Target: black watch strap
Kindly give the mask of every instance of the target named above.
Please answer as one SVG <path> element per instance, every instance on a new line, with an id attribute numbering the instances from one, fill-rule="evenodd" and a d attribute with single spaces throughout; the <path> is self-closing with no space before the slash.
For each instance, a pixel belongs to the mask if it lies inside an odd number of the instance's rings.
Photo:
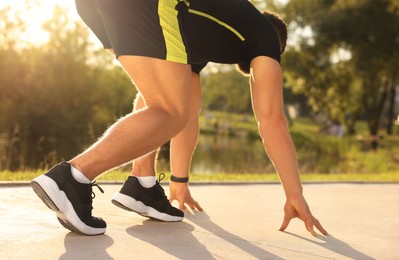
<path id="1" fill-rule="evenodd" d="M 185 178 L 178 177 L 174 177 L 176 176 L 171 175 L 171 181 L 175 182 L 184 183 L 188 183 L 189 179 L 189 177 L 183 177 Z"/>

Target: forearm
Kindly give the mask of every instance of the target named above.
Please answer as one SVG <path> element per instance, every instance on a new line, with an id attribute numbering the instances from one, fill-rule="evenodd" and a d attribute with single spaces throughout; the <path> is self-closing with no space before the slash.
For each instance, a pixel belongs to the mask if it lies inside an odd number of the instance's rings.
<path id="1" fill-rule="evenodd" d="M 260 120 L 259 129 L 265 149 L 277 172 L 278 173 L 287 197 L 291 197 L 302 194 L 302 187 L 299 175 L 299 170 L 295 148 L 290 135 L 285 117 L 283 113 L 278 115 L 274 115 L 264 119 Z"/>
<path id="2" fill-rule="evenodd" d="M 199 132 L 199 128 L 198 117 L 196 117 L 191 119 L 186 128 L 174 137 L 171 142 L 171 171 L 174 176 L 182 178 L 189 177 L 189 174 L 192 156 L 194 152 L 198 137 Z"/>
<path id="3" fill-rule="evenodd" d="M 198 74 L 192 73 L 192 93 L 190 111 L 190 118 L 189 122 L 186 126 L 182 131 L 172 138 L 171 143 L 171 156 L 170 160 L 171 166 L 171 170 L 172 174 L 176 177 L 184 178 L 189 176 L 190 167 L 192 156 L 194 152 L 198 137 L 199 133 L 199 113 L 201 106 L 201 87 L 200 78 Z"/>

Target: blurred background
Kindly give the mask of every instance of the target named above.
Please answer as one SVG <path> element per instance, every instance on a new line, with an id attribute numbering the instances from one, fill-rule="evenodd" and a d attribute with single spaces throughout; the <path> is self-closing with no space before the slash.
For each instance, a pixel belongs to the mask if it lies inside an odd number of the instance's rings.
<path id="1" fill-rule="evenodd" d="M 399 0 L 306 0 L 266 1 L 251 1 L 260 9 L 268 9 L 277 12 L 287 22 L 289 29 L 288 48 L 282 58 L 286 112 L 297 151 L 301 172 L 324 174 L 347 173 L 399 173 Z M 14 172 L 18 171 L 44 169 L 79 153 L 101 136 L 108 126 L 123 115 L 131 111 L 136 91 L 128 78 L 111 55 L 102 49 L 100 44 L 79 18 L 74 7 L 74 1 L 15 0 L 0 2 L 0 171 Z M 202 94 L 201 133 L 192 164 L 192 173 L 274 173 L 273 167 L 263 149 L 252 113 L 247 79 L 241 76 L 233 66 L 210 64 L 202 73 Z M 159 171 L 168 171 L 168 150 L 165 144 L 159 155 Z"/>

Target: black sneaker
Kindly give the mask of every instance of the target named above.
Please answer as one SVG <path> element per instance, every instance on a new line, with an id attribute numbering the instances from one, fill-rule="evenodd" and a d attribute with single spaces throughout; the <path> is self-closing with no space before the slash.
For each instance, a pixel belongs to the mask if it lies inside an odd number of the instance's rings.
<path id="1" fill-rule="evenodd" d="M 102 193 L 103 191 L 96 183 L 86 184 L 80 183 L 74 179 L 71 173 L 71 165 L 65 162 L 62 162 L 54 167 L 46 173 L 32 180 L 31 185 L 35 192 L 49 208 L 57 213 L 57 217 L 60 223 L 66 228 L 74 232 L 86 235 L 97 235 L 105 233 L 106 227 L 106 223 L 100 218 L 92 217 L 92 199 L 94 198 L 94 194 L 92 191 L 92 186 L 97 186 Z"/>
<path id="2" fill-rule="evenodd" d="M 136 177 L 130 175 L 125 182 L 120 192 L 116 194 L 112 200 L 112 204 L 129 211 L 133 211 L 141 215 L 159 220 L 170 222 L 177 221 L 182 221 L 184 214 L 182 211 L 172 206 L 166 196 L 164 190 L 159 183 L 159 180 L 152 188 L 146 188 L 141 185 Z"/>

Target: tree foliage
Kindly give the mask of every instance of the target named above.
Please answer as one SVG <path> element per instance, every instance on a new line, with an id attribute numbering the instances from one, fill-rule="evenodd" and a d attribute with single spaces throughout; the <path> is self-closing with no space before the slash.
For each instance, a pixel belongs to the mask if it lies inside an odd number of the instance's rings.
<path id="1" fill-rule="evenodd" d="M 251 106 L 249 84 L 248 78 L 245 77 L 239 72 L 232 67 L 228 67 L 215 73 L 210 73 L 202 76 L 202 88 L 203 106 L 205 109 L 226 111 L 241 113 L 251 111 Z"/>
<path id="2" fill-rule="evenodd" d="M 5 44 L 0 47 L 0 142 L 0 169 L 14 169 L 42 167 L 60 160 L 74 156 L 98 137 L 110 123 L 120 116 L 130 111 L 134 93 L 130 82 L 120 67 L 109 68 L 105 66 L 88 63 L 89 57 L 95 55 L 104 56 L 104 52 L 94 51 L 89 41 L 88 29 L 81 23 L 69 21 L 67 14 L 62 8 L 56 7 L 52 18 L 42 26 L 49 32 L 50 41 L 38 47 L 33 46 L 17 47 L 18 35 L 14 33 L 8 34 L 3 40 Z M 22 31 L 25 25 L 18 19 L 9 19 L 1 24 L 0 31 Z M 103 58 L 102 62 L 112 62 L 112 58 Z M 1 16 L 7 17 L 4 10 Z"/>
<path id="3" fill-rule="evenodd" d="M 284 8 L 284 12 L 292 33 L 309 32 L 299 36 L 294 47 L 290 49 L 286 56 L 286 62 L 291 86 L 307 95 L 315 111 L 322 111 L 334 119 L 338 119 L 342 122 L 348 112 L 355 114 L 363 114 L 368 121 L 371 134 L 376 136 L 384 109 L 389 95 L 395 95 L 394 90 L 398 84 L 399 38 L 398 34 L 399 30 L 398 1 L 388 0 L 377 1 L 369 0 L 326 0 L 322 1 L 312 0 L 292 0 Z"/>
<path id="4" fill-rule="evenodd" d="M 113 63 L 113 58 L 104 51 L 97 48 L 90 42 L 88 28 L 80 22 L 74 22 L 69 19 L 64 9 L 57 7 L 51 19 L 42 25 L 49 34 L 49 41 L 38 46 L 22 43 L 20 39 L 27 26 L 20 13 L 8 8 L 0 9 L 0 131 L 0 169 L 17 169 L 43 167 L 73 156 L 97 139 L 111 123 L 131 110 L 135 89 L 121 68 Z M 268 9 L 279 12 L 289 26 L 289 47 L 282 58 L 285 83 L 293 92 L 305 95 L 314 112 L 326 115 L 329 119 L 339 121 L 352 128 L 357 117 L 361 116 L 368 121 L 371 135 L 377 135 L 382 118 L 387 118 L 388 129 L 394 115 L 396 93 L 399 83 L 399 0 L 291 0 L 284 4 L 276 0 L 253 0 L 258 9 Z M 248 80 L 231 67 L 222 66 L 216 71 L 209 69 L 202 74 L 202 88 L 203 109 L 223 110 L 242 113 L 251 112 L 250 95 Z M 296 103 L 296 95 L 290 102 Z"/>

